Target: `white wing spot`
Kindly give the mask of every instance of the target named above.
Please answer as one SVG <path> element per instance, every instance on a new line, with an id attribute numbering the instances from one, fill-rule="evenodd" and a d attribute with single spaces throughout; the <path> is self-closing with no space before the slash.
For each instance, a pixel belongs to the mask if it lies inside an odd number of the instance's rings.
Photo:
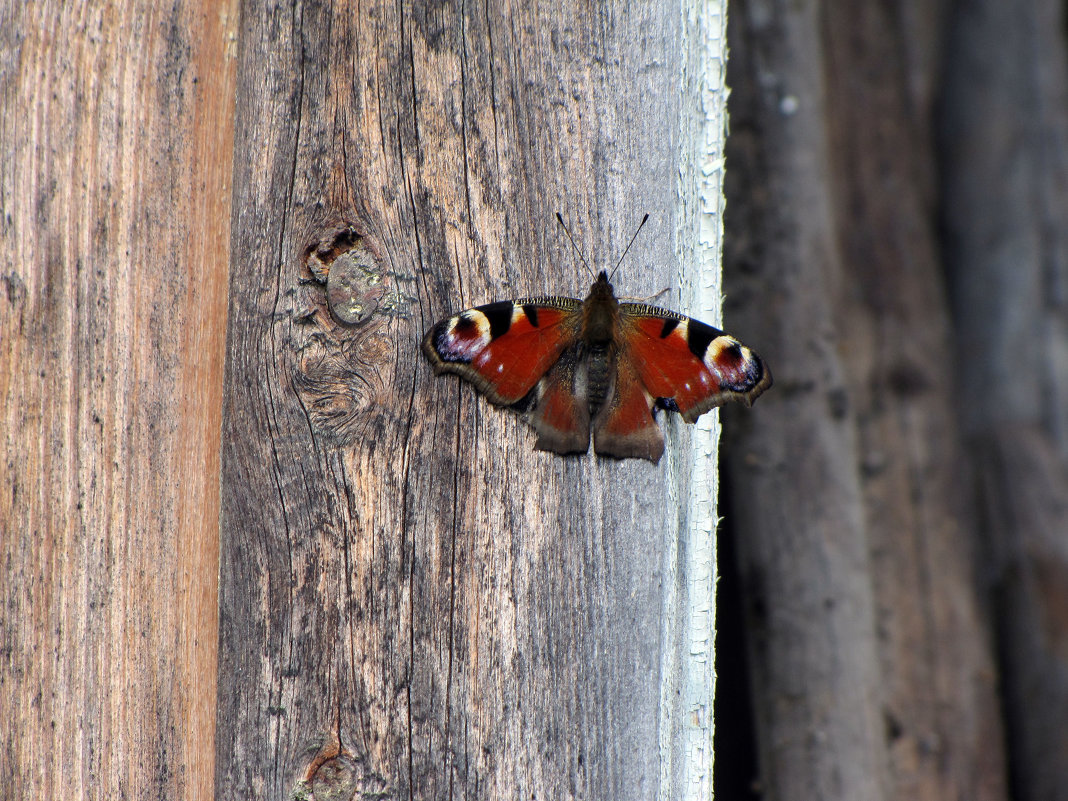
<path id="1" fill-rule="evenodd" d="M 498 364 L 497 371 L 498 373 L 502 373 L 504 368 L 503 363 L 502 364 Z"/>

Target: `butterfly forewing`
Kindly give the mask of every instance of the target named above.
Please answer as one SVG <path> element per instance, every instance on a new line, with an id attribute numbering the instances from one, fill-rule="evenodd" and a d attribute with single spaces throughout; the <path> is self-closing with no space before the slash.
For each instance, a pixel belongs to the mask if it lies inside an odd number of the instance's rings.
<path id="1" fill-rule="evenodd" d="M 633 360 L 642 384 L 656 399 L 663 399 L 662 406 L 678 411 L 690 423 L 701 414 L 730 400 L 740 400 L 748 405 L 771 384 L 771 376 L 762 360 L 749 349 L 721 330 L 671 311 L 645 305 L 620 303 L 622 339 Z"/>
<path id="2" fill-rule="evenodd" d="M 498 302 L 472 308 L 439 322 L 424 337 L 422 348 L 437 373 L 454 372 L 469 380 L 495 403 L 509 405 L 521 402 L 560 357 L 564 350 L 577 336 L 581 303 L 572 298 L 542 298 Z"/>

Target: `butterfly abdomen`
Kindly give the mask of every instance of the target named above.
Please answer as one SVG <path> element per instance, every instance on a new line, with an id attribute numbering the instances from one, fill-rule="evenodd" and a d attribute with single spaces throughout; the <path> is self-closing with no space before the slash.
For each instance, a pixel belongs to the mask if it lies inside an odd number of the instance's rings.
<path id="1" fill-rule="evenodd" d="M 607 398 L 612 377 L 612 349 L 610 344 L 599 343 L 589 345 L 587 352 L 587 369 L 586 386 L 588 407 L 591 417 L 595 416 Z"/>
<path id="2" fill-rule="evenodd" d="M 619 305 L 606 274 L 602 270 L 583 307 L 581 338 L 583 345 L 585 361 L 587 403 L 591 417 L 595 416 L 609 397 L 614 371 L 613 367 L 619 334 Z"/>

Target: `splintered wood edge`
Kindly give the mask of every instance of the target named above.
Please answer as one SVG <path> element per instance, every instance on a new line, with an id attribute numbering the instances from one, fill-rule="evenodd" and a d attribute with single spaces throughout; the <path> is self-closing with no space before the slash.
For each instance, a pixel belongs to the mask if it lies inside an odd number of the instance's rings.
<path id="1" fill-rule="evenodd" d="M 664 622 L 666 636 L 670 625 L 679 627 L 662 652 L 660 749 L 661 755 L 661 787 L 670 789 L 668 796 L 686 801 L 712 798 L 715 671 L 715 609 L 719 415 L 704 414 L 691 429 L 690 450 L 668 449 L 677 456 L 668 472 L 671 509 L 684 509 L 682 532 L 666 550 L 663 610 L 678 614 L 672 622 Z M 682 5 L 679 75 L 681 97 L 693 100 L 680 109 L 679 154 L 676 207 L 676 262 L 679 273 L 681 311 L 721 328 L 721 263 L 723 224 L 723 153 L 726 131 L 726 0 L 703 3 L 687 0 Z M 684 543 L 684 562 L 677 561 L 679 542 Z"/>

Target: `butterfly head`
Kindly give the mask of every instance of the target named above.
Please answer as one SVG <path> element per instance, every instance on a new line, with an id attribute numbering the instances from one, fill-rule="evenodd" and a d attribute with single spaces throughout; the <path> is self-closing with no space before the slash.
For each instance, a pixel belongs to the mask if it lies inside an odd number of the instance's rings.
<path id="1" fill-rule="evenodd" d="M 598 274 L 596 281 L 591 287 L 587 300 L 590 301 L 599 299 L 604 300 L 608 298 L 614 298 L 614 288 L 610 282 L 607 271 L 603 270 Z"/>
<path id="2" fill-rule="evenodd" d="M 586 342 L 599 345 L 611 342 L 616 338 L 619 318 L 618 305 L 612 285 L 609 281 L 607 272 L 602 270 L 593 285 L 583 305 L 583 337 Z"/>

